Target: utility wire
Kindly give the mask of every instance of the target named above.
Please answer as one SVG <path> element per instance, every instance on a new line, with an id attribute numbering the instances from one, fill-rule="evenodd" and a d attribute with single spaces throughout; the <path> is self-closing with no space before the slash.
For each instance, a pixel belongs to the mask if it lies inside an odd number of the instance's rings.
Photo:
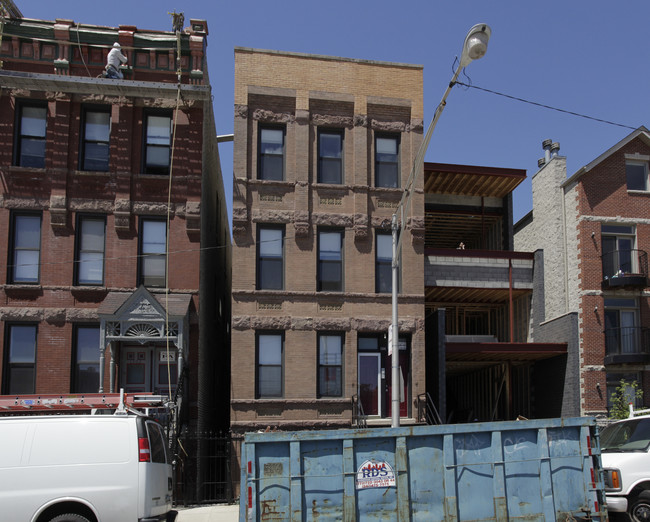
<path id="1" fill-rule="evenodd" d="M 456 82 L 456 84 L 462 86 L 479 90 L 500 96 L 517 101 L 567 114 L 603 123 L 624 128 L 635 130 L 638 128 L 594 117 L 571 111 L 566 110 L 540 103 L 528 100 L 514 96 L 489 89 L 461 82 Z"/>

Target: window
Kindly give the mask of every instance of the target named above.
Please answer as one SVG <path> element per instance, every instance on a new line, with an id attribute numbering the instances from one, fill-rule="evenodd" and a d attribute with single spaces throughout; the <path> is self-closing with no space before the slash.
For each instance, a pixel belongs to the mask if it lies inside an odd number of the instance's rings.
<path id="1" fill-rule="evenodd" d="M 11 283 L 39 283 L 39 277 L 40 253 L 41 229 L 41 214 L 14 214 L 13 219 L 11 253 L 11 257 L 9 263 L 9 279 Z"/>
<path id="2" fill-rule="evenodd" d="M 284 228 L 276 227 L 264 227 L 260 226 L 258 229 L 258 254 L 257 277 L 257 289 L 276 290 L 280 290 L 284 288 L 283 275 Z"/>
<path id="3" fill-rule="evenodd" d="M 638 273 L 638 265 L 634 250 L 635 244 L 635 227 L 624 225 L 611 225 L 603 224 L 601 227 L 603 256 L 603 278 L 606 279 L 632 273 Z"/>
<path id="4" fill-rule="evenodd" d="M 8 325 L 7 341 L 4 345 L 9 347 L 6 351 L 6 360 L 4 390 L 4 394 L 30 394 L 35 393 L 35 374 L 37 329 L 36 325 Z"/>
<path id="5" fill-rule="evenodd" d="M 343 151 L 343 135 L 342 131 L 322 130 L 319 133 L 318 150 L 318 183 L 341 184 L 343 181 L 343 163 L 342 159 Z"/>
<path id="6" fill-rule="evenodd" d="M 73 370 L 74 372 L 72 393 L 97 393 L 99 389 L 100 329 L 96 326 L 79 326 L 75 329 L 74 352 L 75 356 Z"/>
<path id="7" fill-rule="evenodd" d="M 150 174 L 169 174 L 171 151 L 171 139 L 172 119 L 170 115 L 156 114 L 149 114 L 144 117 L 146 122 L 145 129 L 145 149 L 144 172 Z"/>
<path id="8" fill-rule="evenodd" d="M 392 292 L 392 234 L 378 231 L 376 235 L 375 268 L 375 291 L 378 293 L 388 293 Z"/>
<path id="9" fill-rule="evenodd" d="M 82 285 L 102 285 L 104 281 L 103 273 L 104 263 L 105 233 L 105 221 L 103 218 L 82 217 L 78 218 L 77 232 L 76 279 L 75 284 Z"/>
<path id="10" fill-rule="evenodd" d="M 399 139 L 394 136 L 386 136 L 378 135 L 375 139 L 375 185 L 378 187 L 397 188 L 400 186 L 399 165 Z"/>
<path id="11" fill-rule="evenodd" d="M 260 127 L 259 144 L 258 178 L 262 180 L 271 180 L 282 181 L 284 178 L 284 128 L 276 128 Z"/>
<path id="12" fill-rule="evenodd" d="M 318 234 L 318 249 L 319 253 L 318 276 L 318 291 L 343 291 L 343 231 L 337 230 L 321 230 Z"/>
<path id="13" fill-rule="evenodd" d="M 46 131 L 46 125 L 47 107 L 44 105 L 31 105 L 23 104 L 19 106 L 17 124 L 16 142 L 14 163 L 19 166 L 38 168 L 45 168 Z"/>
<path id="14" fill-rule="evenodd" d="M 648 162 L 642 161 L 627 161 L 625 166 L 626 168 L 626 175 L 627 189 L 630 190 L 648 191 Z"/>
<path id="15" fill-rule="evenodd" d="M 84 114 L 83 125 L 83 131 L 81 155 L 81 169 L 88 171 L 109 171 L 109 144 L 111 125 L 110 112 L 106 111 L 85 110 Z"/>
<path id="16" fill-rule="evenodd" d="M 342 381 L 343 377 L 342 370 L 343 334 L 319 334 L 318 361 L 318 397 L 341 397 L 343 393 L 343 386 Z"/>
<path id="17" fill-rule="evenodd" d="M 282 333 L 258 333 L 257 338 L 257 398 L 279 397 L 283 397 L 283 351 L 284 339 Z"/>
<path id="18" fill-rule="evenodd" d="M 140 242 L 140 283 L 148 287 L 164 287 L 166 283 L 166 238 L 167 230 L 165 221 L 159 220 L 141 219 Z"/>
<path id="19" fill-rule="evenodd" d="M 640 330 L 638 320 L 638 306 L 637 301 L 633 298 L 604 298 L 605 312 L 605 333 L 606 355 L 636 354 L 641 352 L 640 346 L 641 346 Z"/>
<path id="20" fill-rule="evenodd" d="M 619 372 L 613 373 L 607 372 L 606 375 L 607 399 L 607 407 L 609 412 L 612 406 L 612 396 L 615 392 L 618 393 L 618 389 L 621 385 L 621 381 L 625 380 L 625 389 L 624 393 L 627 397 L 626 403 L 633 403 L 635 408 L 641 406 L 642 400 L 636 396 L 632 383 L 636 382 L 641 389 L 642 384 L 640 376 L 637 372 L 625 373 Z"/>

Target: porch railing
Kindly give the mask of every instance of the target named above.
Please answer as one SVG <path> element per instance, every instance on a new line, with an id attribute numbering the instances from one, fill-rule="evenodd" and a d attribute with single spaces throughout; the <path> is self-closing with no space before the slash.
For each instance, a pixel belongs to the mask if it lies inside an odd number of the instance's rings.
<path id="1" fill-rule="evenodd" d="M 418 422 L 425 422 L 429 425 L 439 425 L 443 423 L 438 411 L 429 393 L 427 392 L 418 395 Z"/>
<path id="2" fill-rule="evenodd" d="M 360 398 L 356 394 L 352 396 L 352 426 L 358 428 L 367 428 L 367 417 L 364 412 L 362 404 Z"/>

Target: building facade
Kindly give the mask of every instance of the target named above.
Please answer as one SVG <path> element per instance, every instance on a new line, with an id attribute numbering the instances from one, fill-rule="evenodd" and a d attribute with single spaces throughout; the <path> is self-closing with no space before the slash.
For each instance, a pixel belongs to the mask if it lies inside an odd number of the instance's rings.
<path id="1" fill-rule="evenodd" d="M 391 320 L 391 217 L 399 202 L 422 136 L 422 67 L 410 65 L 241 48 L 235 48 L 235 120 L 233 222 L 232 366 L 231 429 L 237 433 L 258 429 L 290 429 L 352 426 L 364 414 L 372 424 L 391 424 L 391 370 L 386 338 Z M 399 302 L 400 415 L 402 423 L 416 422 L 418 397 L 425 392 L 423 262 L 424 232 L 422 178 L 415 189 L 412 213 L 404 233 Z"/>
<path id="2" fill-rule="evenodd" d="M 0 172 L 3 180 L 0 189 L 0 355 L 3 394 L 77 394 L 103 392 L 148 392 L 170 396 L 180 408 L 182 417 L 197 427 L 227 427 L 228 401 L 217 402 L 228 393 L 229 374 L 217 362 L 229 358 L 230 238 L 205 58 L 207 22 L 192 19 L 189 28 L 170 32 L 141 30 L 134 26 L 98 27 L 65 20 L 48 21 L 13 18 L 4 23 L 0 51 Z M 117 41 L 128 61 L 120 67 L 125 79 L 101 78 L 107 55 Z"/>
<path id="3" fill-rule="evenodd" d="M 567 179 L 566 158 L 558 155 L 559 145 L 548 140 L 543 143 L 547 155 L 539 161 L 540 168 L 532 180 L 533 210 L 516 225 L 515 241 L 518 247 L 537 250 L 541 260 L 536 269 L 536 278 L 544 296 L 532 306 L 530 337 L 535 340 L 550 336 L 570 342 L 574 347 L 575 357 L 571 378 L 579 384 L 578 393 L 568 390 L 566 398 L 575 414 L 605 417 L 608 413 L 611 396 L 624 380 L 628 383 L 636 382 L 645 393 L 643 401 L 630 397 L 637 405 L 650 404 L 650 300 L 647 255 L 650 245 L 650 187 L 648 177 L 648 165 L 650 161 L 650 132 L 641 126 Z"/>
<path id="4" fill-rule="evenodd" d="M 535 254 L 525 249 L 515 249 L 513 243 L 512 192 L 525 178 L 526 172 L 518 169 L 425 163 L 424 182 L 426 232 L 424 261 L 426 320 L 427 392 L 442 421 L 451 423 L 481 421 L 511 420 L 521 416 L 528 418 L 563 416 L 562 393 L 557 393 L 549 383 L 559 374 L 564 374 L 568 356 L 566 342 L 549 339 L 531 342 L 527 333 L 531 305 L 539 296 L 534 280 Z"/>

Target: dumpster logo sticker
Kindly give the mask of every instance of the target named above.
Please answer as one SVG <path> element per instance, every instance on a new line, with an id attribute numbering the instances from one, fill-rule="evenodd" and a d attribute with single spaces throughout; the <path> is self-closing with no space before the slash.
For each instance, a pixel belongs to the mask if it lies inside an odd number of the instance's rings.
<path id="1" fill-rule="evenodd" d="M 365 461 L 358 469 L 356 477 L 356 489 L 379 488 L 395 486 L 395 475 L 393 469 L 387 462 L 379 461 Z"/>

